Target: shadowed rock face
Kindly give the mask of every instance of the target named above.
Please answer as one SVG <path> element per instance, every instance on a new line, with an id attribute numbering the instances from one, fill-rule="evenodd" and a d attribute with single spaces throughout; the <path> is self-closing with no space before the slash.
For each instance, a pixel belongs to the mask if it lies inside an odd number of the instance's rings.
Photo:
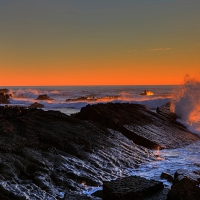
<path id="1" fill-rule="evenodd" d="M 102 182 L 128 175 L 127 168 L 135 168 L 139 163 L 151 161 L 156 159 L 150 150 L 135 144 L 120 133 L 111 129 L 107 129 L 99 125 L 92 122 L 86 122 L 55 111 L 46 111 L 35 109 L 27 109 L 20 107 L 0 107 L 0 199 L 26 199 L 26 197 L 33 199 L 90 199 L 79 194 L 85 187 L 85 185 L 97 186 L 102 184 Z"/>
<path id="2" fill-rule="evenodd" d="M 96 121 L 105 126 L 121 132 L 124 135 L 135 143 L 142 146 L 153 149 L 160 148 L 176 148 L 185 145 L 189 144 L 199 139 L 199 137 L 188 131 L 183 125 L 176 121 L 176 115 L 166 111 L 169 109 L 164 109 L 162 108 L 158 109 L 158 113 L 150 112 L 145 106 L 136 104 L 118 104 L 109 103 L 105 104 L 89 105 L 82 108 L 80 112 L 75 116 L 81 119 Z"/>

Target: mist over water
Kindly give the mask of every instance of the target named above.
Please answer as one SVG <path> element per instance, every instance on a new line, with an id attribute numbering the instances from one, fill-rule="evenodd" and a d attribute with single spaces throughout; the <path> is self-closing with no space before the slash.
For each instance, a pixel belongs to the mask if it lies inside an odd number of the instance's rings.
<path id="1" fill-rule="evenodd" d="M 186 77 L 183 86 L 177 94 L 174 94 L 174 96 L 172 100 L 173 104 L 172 103 L 172 108 L 179 118 L 180 118 L 179 121 L 185 125 L 186 125 L 189 130 L 195 133 L 200 135 L 200 82 L 187 76 Z"/>

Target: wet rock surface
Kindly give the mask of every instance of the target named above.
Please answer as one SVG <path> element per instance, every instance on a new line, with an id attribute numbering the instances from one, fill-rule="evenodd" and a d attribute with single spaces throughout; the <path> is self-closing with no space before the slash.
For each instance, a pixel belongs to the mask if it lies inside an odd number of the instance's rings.
<path id="1" fill-rule="evenodd" d="M 176 121 L 176 116 L 167 109 L 162 108 L 158 108 L 156 113 L 149 111 L 145 106 L 136 104 L 130 104 L 126 103 L 122 104 L 118 103 L 109 103 L 105 104 L 88 105 L 82 108 L 80 112 L 76 116 L 81 119 L 94 121 L 100 123 L 100 124 L 118 131 L 120 132 L 135 143 L 151 149 L 174 148 L 180 147 L 189 144 L 194 141 L 199 140 L 199 137 L 188 131 L 183 125 Z"/>
<path id="2" fill-rule="evenodd" d="M 176 172 L 174 175 L 174 181 L 170 191 L 169 191 L 168 195 L 168 199 L 171 200 L 189 200 L 187 199 L 194 200 L 199 200 L 200 196 L 200 186 L 199 188 L 200 180 L 200 176 L 194 173 L 192 173 L 186 170 L 180 169 L 176 171 Z"/>
<path id="3" fill-rule="evenodd" d="M 29 109 L 21 107 L 5 107 L 0 107 L 0 199 L 78 199 L 81 195 L 81 199 L 91 199 L 81 194 L 87 186 L 97 186 L 102 185 L 103 181 L 107 181 L 129 175 L 126 168 L 134 168 L 141 163 L 156 160 L 156 158 L 151 151 L 141 146 L 135 144 L 119 132 L 111 129 L 107 129 L 101 125 L 90 122 L 86 122 L 55 111 L 45 111 L 33 108 Z"/>
<path id="4" fill-rule="evenodd" d="M 160 190 L 164 189 L 163 183 L 153 180 L 148 180 L 144 178 L 136 176 L 129 176 L 131 177 L 127 177 L 103 183 L 102 199 L 105 200 L 126 200 L 137 199 L 135 200 L 143 199 L 146 197 L 150 196 L 155 193 L 160 191 Z"/>

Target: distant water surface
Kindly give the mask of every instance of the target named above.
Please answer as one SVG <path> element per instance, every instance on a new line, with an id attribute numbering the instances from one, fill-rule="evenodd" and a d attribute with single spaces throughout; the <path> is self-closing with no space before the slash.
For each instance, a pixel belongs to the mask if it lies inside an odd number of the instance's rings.
<path id="1" fill-rule="evenodd" d="M 60 86 L 44 87 L 40 86 L 36 87 L 7 87 L 13 95 L 11 102 L 11 104 L 27 106 L 35 102 L 37 97 L 42 94 L 47 94 L 51 98 L 55 100 L 51 101 L 36 101 L 43 104 L 44 104 L 46 110 L 58 110 L 66 114 L 70 114 L 78 112 L 82 107 L 88 104 L 102 103 L 111 102 L 118 102 L 141 103 L 147 105 L 151 109 L 164 104 L 169 101 L 172 96 L 174 90 L 175 90 L 181 86 L 165 86 L 160 86 Z M 150 96 L 145 96 L 139 95 L 145 90 L 153 91 L 154 95 Z"/>

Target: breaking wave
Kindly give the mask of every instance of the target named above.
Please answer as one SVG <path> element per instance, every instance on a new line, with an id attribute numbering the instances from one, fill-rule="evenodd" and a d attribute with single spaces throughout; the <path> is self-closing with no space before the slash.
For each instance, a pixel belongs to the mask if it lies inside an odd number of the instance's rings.
<path id="1" fill-rule="evenodd" d="M 173 98 L 173 106 L 172 108 L 177 115 L 180 119 L 179 121 L 185 125 L 186 125 L 189 130 L 195 133 L 200 135 L 200 82 L 188 76 L 186 76 L 184 82 L 184 83 L 181 89 Z"/>

